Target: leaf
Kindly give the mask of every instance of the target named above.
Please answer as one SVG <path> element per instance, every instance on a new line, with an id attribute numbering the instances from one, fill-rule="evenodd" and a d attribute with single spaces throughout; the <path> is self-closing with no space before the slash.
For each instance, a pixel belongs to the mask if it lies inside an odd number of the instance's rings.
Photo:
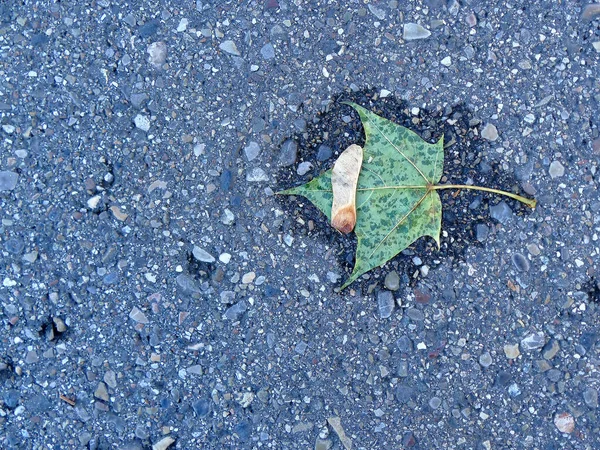
<path id="1" fill-rule="evenodd" d="M 476 189 L 508 196 L 534 207 L 536 202 L 514 194 L 483 187 L 459 185 L 437 185 L 443 173 L 443 136 L 436 144 L 430 144 L 422 140 L 416 133 L 379 116 L 354 103 L 347 103 L 359 113 L 365 132 L 366 140 L 363 151 L 363 163 L 356 190 L 356 221 L 355 232 L 357 236 L 356 262 L 353 271 L 342 287 L 346 287 L 364 273 L 388 261 L 422 236 L 431 236 L 439 246 L 441 228 L 442 206 L 437 189 Z M 332 171 L 328 170 L 307 184 L 284 191 L 279 194 L 300 195 L 306 197 L 331 220 L 333 196 L 332 189 Z"/>
<path id="2" fill-rule="evenodd" d="M 358 180 L 357 195 L 357 220 L 355 231 L 358 240 L 354 270 L 342 288 L 347 286 L 364 273 L 388 261 L 421 236 L 431 236 L 438 244 L 441 227 L 441 201 L 438 193 L 426 186 L 436 184 L 441 177 L 443 166 L 443 139 L 434 144 L 428 144 L 413 132 L 378 116 L 355 104 L 351 105 L 359 114 L 365 130 L 366 140 L 363 152 L 363 166 Z M 305 196 L 331 219 L 332 193 L 330 170 L 306 184 L 282 193 Z"/>
<path id="3" fill-rule="evenodd" d="M 331 210 L 331 223 L 334 228 L 343 233 L 347 234 L 353 230 L 356 223 L 356 193 L 358 180 L 361 169 L 363 157 L 363 151 L 360 146 L 353 144 L 348 147 L 339 157 L 334 165 L 331 175 L 331 181 L 333 194 L 333 198 Z"/>

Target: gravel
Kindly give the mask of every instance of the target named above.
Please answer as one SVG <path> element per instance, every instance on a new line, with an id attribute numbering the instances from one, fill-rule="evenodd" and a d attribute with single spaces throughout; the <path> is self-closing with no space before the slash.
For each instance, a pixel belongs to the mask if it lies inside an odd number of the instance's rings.
<path id="1" fill-rule="evenodd" d="M 600 156 L 597 3 L 589 2 L 516 3 L 443 1 L 311 2 L 272 0 L 257 2 L 139 2 L 131 9 L 121 1 L 0 3 L 2 70 L 0 101 L 0 305 L 3 318 L 0 360 L 0 448 L 206 448 L 599 448 L 598 407 L 600 332 L 598 160 Z M 404 252 L 340 291 L 353 266 L 356 234 L 340 235 L 305 197 L 276 195 L 331 168 L 338 154 L 351 144 L 364 145 L 363 126 L 345 100 L 353 101 L 406 126 L 431 143 L 445 137 L 443 183 L 479 185 L 537 198 L 535 210 L 496 194 L 466 190 L 439 190 L 443 211 L 439 244 L 427 236 L 414 242 Z"/>

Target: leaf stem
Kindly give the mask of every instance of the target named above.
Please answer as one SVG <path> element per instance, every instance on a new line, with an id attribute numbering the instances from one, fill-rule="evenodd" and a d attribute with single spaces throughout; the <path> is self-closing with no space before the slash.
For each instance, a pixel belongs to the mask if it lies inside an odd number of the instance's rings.
<path id="1" fill-rule="evenodd" d="M 508 192 L 500 190 L 478 186 L 468 185 L 442 184 L 444 185 L 436 185 L 430 186 L 430 190 L 453 189 L 461 189 L 478 190 L 506 196 L 514 199 L 523 203 L 532 208 L 536 208 L 537 201 L 534 199 L 530 199 Z"/>

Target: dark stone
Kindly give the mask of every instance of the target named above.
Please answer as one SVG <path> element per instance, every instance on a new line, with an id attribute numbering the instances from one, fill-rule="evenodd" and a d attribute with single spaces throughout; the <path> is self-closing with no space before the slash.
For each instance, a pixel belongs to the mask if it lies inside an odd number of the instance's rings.
<path id="1" fill-rule="evenodd" d="M 551 369 L 546 372 L 547 377 L 550 381 L 554 382 L 558 382 L 562 377 L 562 373 L 560 370 L 556 369 Z"/>
<path id="2" fill-rule="evenodd" d="M 511 258 L 512 262 L 516 269 L 522 272 L 528 272 L 530 267 L 530 266 L 529 262 L 525 256 L 520 253 L 514 253 Z"/>
<path id="3" fill-rule="evenodd" d="M 248 421 L 243 421 L 239 423 L 234 427 L 234 432 L 242 442 L 248 441 L 250 437 L 251 431 L 251 425 Z"/>
<path id="4" fill-rule="evenodd" d="M 226 192 L 230 190 L 233 184 L 233 177 L 232 172 L 228 169 L 226 169 L 221 173 L 220 178 L 220 187 L 222 191 Z"/>
<path id="5" fill-rule="evenodd" d="M 489 228 L 487 225 L 479 223 L 480 224 L 476 224 L 475 229 L 475 233 L 477 241 L 481 242 L 485 242 L 487 240 L 489 233 Z"/>
<path id="6" fill-rule="evenodd" d="M 398 402 L 403 403 L 407 403 L 411 400 L 415 393 L 414 389 L 408 386 L 404 385 L 399 385 L 396 387 L 395 394 L 396 398 Z"/>
<path id="7" fill-rule="evenodd" d="M 593 332 L 583 332 L 580 338 L 580 343 L 585 349 L 588 352 L 594 347 L 598 339 L 598 334 Z"/>
<path id="8" fill-rule="evenodd" d="M 141 38 L 145 38 L 150 37 L 155 34 L 156 34 L 160 26 L 160 23 L 158 19 L 157 19 L 152 20 L 147 22 L 138 29 L 138 33 Z"/>
<path id="9" fill-rule="evenodd" d="M 5 248 L 8 252 L 12 254 L 19 255 L 21 254 L 25 246 L 24 242 L 21 240 L 14 238 L 10 238 L 12 239 L 7 240 L 5 244 Z"/>
<path id="10" fill-rule="evenodd" d="M 301 132 L 305 132 L 307 129 L 307 124 L 306 120 L 302 119 L 296 119 L 294 122 L 294 126 Z"/>
<path id="11" fill-rule="evenodd" d="M 192 403 L 192 407 L 194 411 L 198 417 L 203 418 L 208 415 L 208 414 L 210 410 L 210 404 L 209 400 L 205 399 L 201 399 Z"/>
<path id="12" fill-rule="evenodd" d="M 243 300 L 228 308 L 225 312 L 225 317 L 229 320 L 234 321 L 238 321 L 247 309 L 246 302 Z"/>
<path id="13" fill-rule="evenodd" d="M 51 408 L 52 404 L 45 395 L 39 394 L 34 396 L 27 401 L 26 407 L 29 412 L 36 414 L 43 413 Z"/>
<path id="14" fill-rule="evenodd" d="M 379 313 L 381 319 L 385 319 L 389 318 L 392 314 L 395 306 L 395 301 L 393 295 L 390 291 L 380 291 L 377 296 Z"/>
<path id="15" fill-rule="evenodd" d="M 512 380 L 512 376 L 509 372 L 505 371 L 500 371 L 497 376 L 495 381 L 495 385 L 499 387 L 504 387 L 508 386 L 511 382 Z"/>
<path id="16" fill-rule="evenodd" d="M 316 159 L 319 161 L 325 161 L 332 157 L 332 153 L 333 155 L 332 149 L 328 146 L 324 144 L 320 145 L 317 151 L 317 154 Z"/>
<path id="17" fill-rule="evenodd" d="M 119 278 L 119 276 L 117 272 L 113 272 L 106 274 L 103 278 L 103 283 L 109 285 L 115 284 L 118 280 Z"/>
<path id="18" fill-rule="evenodd" d="M 132 104 L 135 108 L 141 108 L 145 102 L 149 99 L 148 95 L 145 93 L 134 93 L 130 95 L 130 100 Z"/>
<path id="19" fill-rule="evenodd" d="M 20 396 L 20 391 L 14 389 L 10 389 L 10 390 L 5 391 L 3 395 L 3 400 L 6 407 L 12 410 L 16 408 L 19 402 Z"/>
<path id="20" fill-rule="evenodd" d="M 402 439 L 402 444 L 403 448 L 410 448 L 414 447 L 417 443 L 413 433 L 412 432 L 409 432 L 405 433 Z"/>
<path id="21" fill-rule="evenodd" d="M 282 146 L 280 150 L 279 159 L 279 165 L 285 167 L 293 165 L 296 161 L 297 157 L 298 144 L 293 140 L 290 139 L 285 141 Z"/>
<path id="22" fill-rule="evenodd" d="M 49 42 L 49 37 L 44 33 L 37 33 L 32 35 L 30 42 L 32 46 L 40 46 L 45 44 Z"/>
<path id="23" fill-rule="evenodd" d="M 413 350 L 413 343 L 411 339 L 406 335 L 403 335 L 396 341 L 396 345 L 398 349 L 401 353 L 411 353 Z"/>
<path id="24" fill-rule="evenodd" d="M 494 206 L 490 206 L 490 213 L 491 217 L 499 222 L 504 225 L 512 218 L 513 214 L 512 210 L 505 201 L 501 201 L 501 202 Z"/>

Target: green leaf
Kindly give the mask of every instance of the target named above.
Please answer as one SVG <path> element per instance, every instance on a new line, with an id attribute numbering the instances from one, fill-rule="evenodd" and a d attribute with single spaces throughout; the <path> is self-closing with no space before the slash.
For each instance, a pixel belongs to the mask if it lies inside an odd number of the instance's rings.
<path id="1" fill-rule="evenodd" d="M 438 245 L 441 228 L 442 206 L 437 190 L 446 188 L 469 189 L 478 189 L 509 196 L 535 207 L 535 201 L 493 189 L 459 185 L 437 185 L 443 173 L 443 136 L 436 144 L 430 144 L 422 140 L 416 133 L 379 116 L 354 103 L 347 103 L 359 113 L 366 135 L 362 167 L 358 181 L 356 200 L 357 213 L 355 231 L 358 240 L 354 270 L 341 288 L 346 287 L 364 273 L 388 261 L 422 236 L 431 236 Z M 331 220 L 331 209 L 333 197 L 330 170 L 306 184 L 280 193 L 305 196 Z"/>

